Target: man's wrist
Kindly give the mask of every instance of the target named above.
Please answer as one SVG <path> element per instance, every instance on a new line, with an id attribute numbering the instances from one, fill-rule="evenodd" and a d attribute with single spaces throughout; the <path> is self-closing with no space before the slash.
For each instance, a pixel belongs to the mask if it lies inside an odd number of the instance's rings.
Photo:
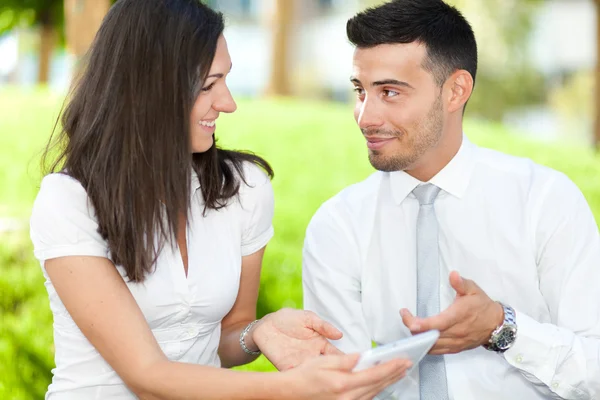
<path id="1" fill-rule="evenodd" d="M 493 328 L 495 329 L 499 326 L 503 325 L 505 319 L 504 308 L 501 303 L 497 302 L 495 302 L 495 309 L 497 310 L 497 314 L 498 316 L 496 320 L 497 323 L 495 327 Z"/>
<path id="2" fill-rule="evenodd" d="M 493 313 L 492 311 L 493 316 L 490 320 L 493 325 L 488 327 L 489 334 L 485 336 L 483 343 L 480 344 L 484 346 L 489 344 L 491 339 L 494 331 L 499 327 L 504 324 L 505 315 L 504 314 L 504 309 L 502 305 L 498 302 L 494 302 Z"/>
<path id="3" fill-rule="evenodd" d="M 502 309 L 502 314 L 503 318 L 501 324 L 493 331 L 487 343 L 482 346 L 488 350 L 493 351 L 498 353 L 502 353 L 508 350 L 514 343 L 516 339 L 517 332 L 516 317 L 514 309 L 502 303 L 498 302 L 498 304 Z"/>

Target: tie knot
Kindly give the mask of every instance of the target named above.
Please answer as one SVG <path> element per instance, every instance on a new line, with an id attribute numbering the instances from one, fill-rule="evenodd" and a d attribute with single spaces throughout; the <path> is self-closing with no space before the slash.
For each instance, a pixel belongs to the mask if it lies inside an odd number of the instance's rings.
<path id="1" fill-rule="evenodd" d="M 440 191 L 440 188 L 432 184 L 424 184 L 416 187 L 413 191 L 413 193 L 418 200 L 420 205 L 428 205 L 433 204 L 437 196 Z"/>

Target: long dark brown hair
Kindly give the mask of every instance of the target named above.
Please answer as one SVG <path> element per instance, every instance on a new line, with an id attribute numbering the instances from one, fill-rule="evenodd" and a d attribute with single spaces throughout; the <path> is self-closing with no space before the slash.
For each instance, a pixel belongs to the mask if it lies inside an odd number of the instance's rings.
<path id="1" fill-rule="evenodd" d="M 108 243 L 113 263 L 123 265 L 129 280 L 140 282 L 152 271 L 154 262 L 166 241 L 175 240 L 180 213 L 189 215 L 191 173 L 198 175 L 206 211 L 225 207 L 230 199 L 236 196 L 244 179 L 243 164 L 248 161 L 259 165 L 272 177 L 273 172 L 268 163 L 261 158 L 250 153 L 222 150 L 213 145 L 207 152 L 192 154 L 189 135 L 189 123 L 192 107 L 209 72 L 216 50 L 218 40 L 224 29 L 223 16 L 196 0 L 119 0 L 110 10 L 103 22 L 71 90 L 68 103 L 61 116 L 62 128 L 56 138 L 51 137 L 42 160 L 44 166 L 56 148 L 59 152 L 47 172 L 60 171 L 78 180 L 85 189 L 96 213 L 100 234 Z"/>

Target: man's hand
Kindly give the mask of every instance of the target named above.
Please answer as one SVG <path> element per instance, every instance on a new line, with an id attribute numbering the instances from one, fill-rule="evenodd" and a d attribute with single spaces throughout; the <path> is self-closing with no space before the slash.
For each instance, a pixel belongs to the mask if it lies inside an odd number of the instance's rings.
<path id="1" fill-rule="evenodd" d="M 475 348 L 487 343 L 494 329 L 501 325 L 504 319 L 504 314 L 502 306 L 488 297 L 486 293 L 473 281 L 462 277 L 454 270 L 450 275 L 450 283 L 457 293 L 455 300 L 449 307 L 438 315 L 427 318 L 414 317 L 406 308 L 400 311 L 404 324 L 410 329 L 413 334 L 435 329 L 440 330 L 440 337 L 429 354 L 451 354 Z"/>
<path id="2" fill-rule="evenodd" d="M 322 355 L 343 353 L 329 342 L 328 339 L 336 340 L 342 338 L 342 333 L 330 324 L 324 321 L 312 312 L 292 309 L 282 309 L 264 317 L 251 332 L 255 343 L 263 353 L 279 371 L 296 367 L 308 359 Z"/>

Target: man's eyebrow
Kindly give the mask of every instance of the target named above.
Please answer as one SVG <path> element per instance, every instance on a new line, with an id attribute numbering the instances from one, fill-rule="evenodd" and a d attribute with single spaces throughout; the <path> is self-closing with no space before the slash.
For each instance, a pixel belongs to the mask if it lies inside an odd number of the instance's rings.
<path id="1" fill-rule="evenodd" d="M 385 80 L 376 81 L 372 83 L 372 86 L 393 85 L 398 86 L 408 87 L 406 88 L 414 89 L 414 87 L 408 83 L 404 81 L 400 81 L 395 79 L 383 79 Z"/>
<path id="2" fill-rule="evenodd" d="M 400 81 L 396 79 L 385 79 L 383 80 L 376 81 L 371 84 L 373 86 L 391 85 L 402 86 L 407 88 L 414 89 L 414 87 L 408 83 L 403 81 Z M 353 83 L 357 85 L 362 85 L 361 81 L 355 77 L 351 77 L 350 80 Z"/>

